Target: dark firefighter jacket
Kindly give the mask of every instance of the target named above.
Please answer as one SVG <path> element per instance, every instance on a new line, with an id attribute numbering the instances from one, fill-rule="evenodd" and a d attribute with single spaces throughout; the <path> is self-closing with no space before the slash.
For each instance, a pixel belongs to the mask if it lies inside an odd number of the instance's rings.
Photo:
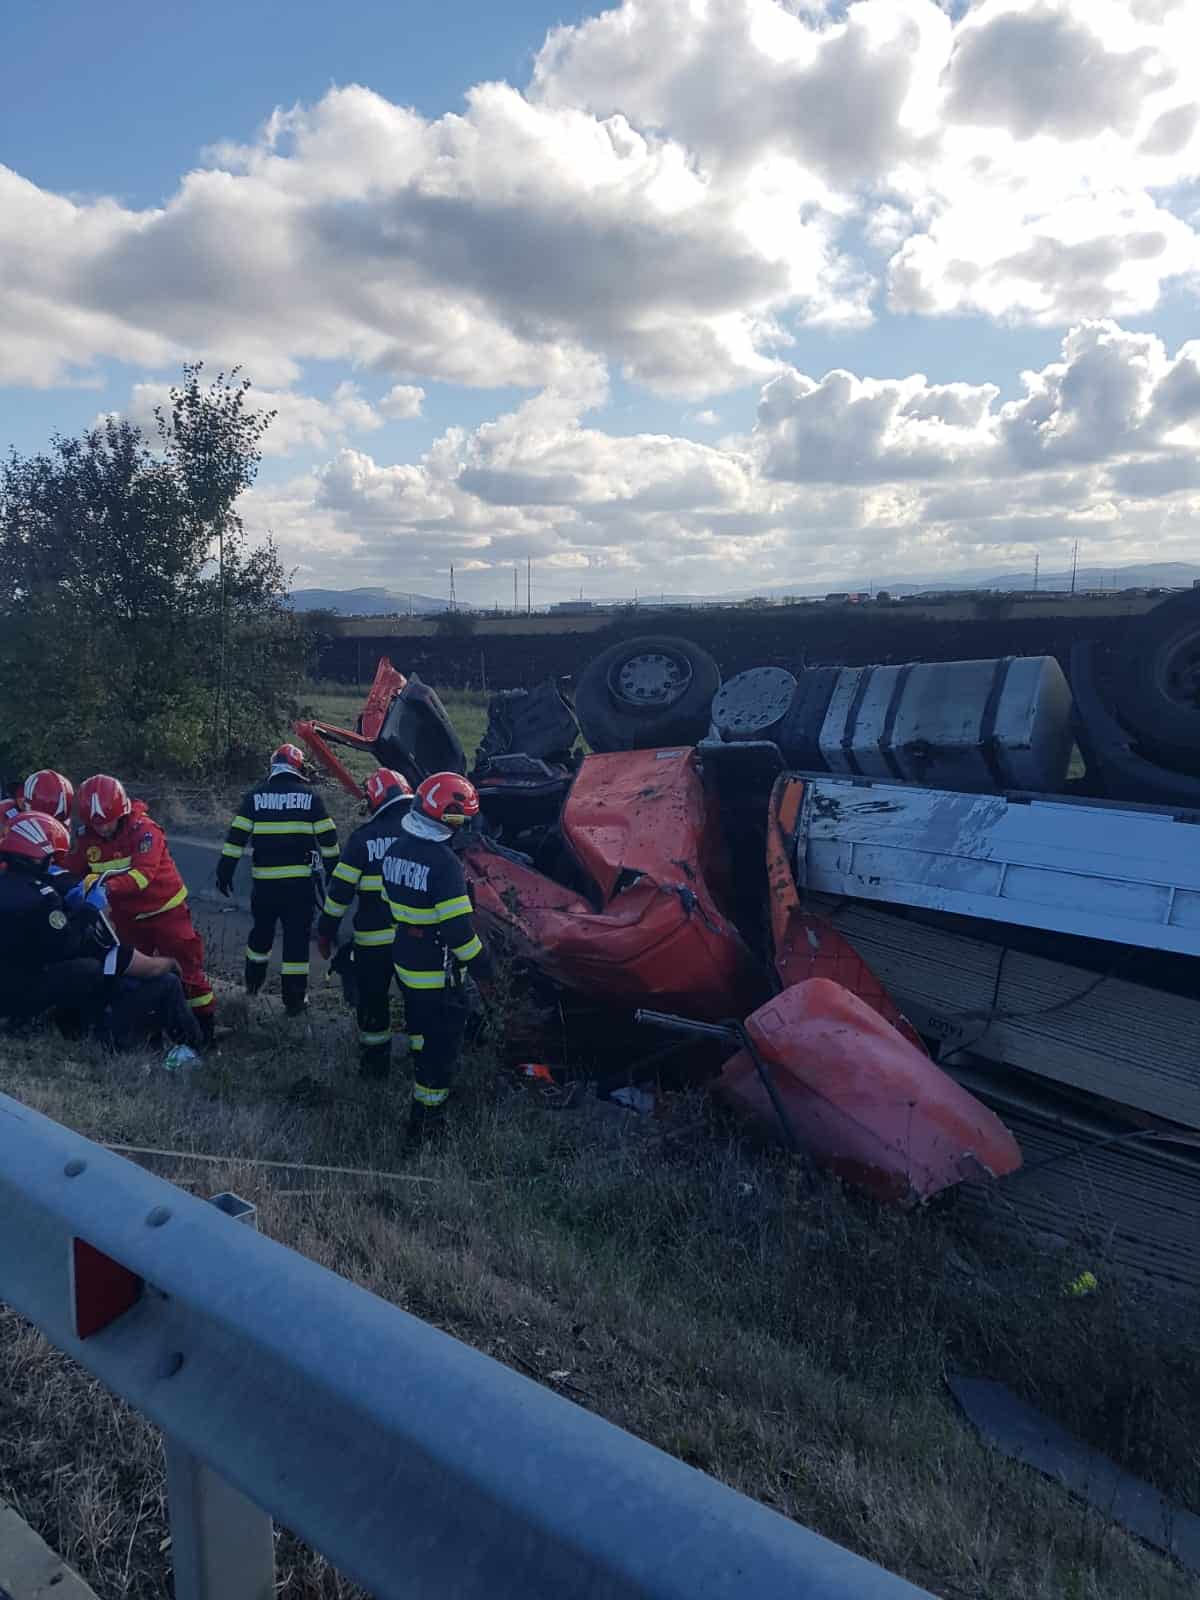
<path id="1" fill-rule="evenodd" d="M 447 953 L 463 965 L 480 956 L 483 948 L 473 926 L 472 908 L 461 863 L 446 843 L 416 835 L 404 828 L 382 862 L 384 893 L 396 925 L 394 959 L 397 976 L 406 987 L 414 989 L 439 989 L 445 987 Z"/>
<path id="2" fill-rule="evenodd" d="M 357 907 L 354 920 L 354 944 L 360 947 L 391 946 L 396 924 L 383 892 L 382 863 L 392 846 L 401 836 L 401 823 L 411 805 L 411 796 L 402 796 L 388 802 L 356 829 L 347 842 L 337 866 L 328 880 L 326 896 L 317 928 L 318 936 L 334 939 L 341 920 L 357 894 Z"/>
<path id="3" fill-rule="evenodd" d="M 231 878 L 237 862 L 249 845 L 253 852 L 252 878 L 258 882 L 312 877 L 314 850 L 318 850 L 326 863 L 338 860 L 338 844 L 335 824 L 328 814 L 322 797 L 303 778 L 290 772 L 273 774 L 244 795 L 237 815 L 232 820 L 223 849 L 222 875 Z"/>

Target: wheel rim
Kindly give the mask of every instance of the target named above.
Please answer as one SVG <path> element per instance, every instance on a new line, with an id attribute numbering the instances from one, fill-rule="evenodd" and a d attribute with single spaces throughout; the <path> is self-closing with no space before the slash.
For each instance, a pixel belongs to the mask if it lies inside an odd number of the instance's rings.
<path id="1" fill-rule="evenodd" d="M 1172 703 L 1192 711 L 1200 711 L 1200 629 L 1190 628 L 1159 652 L 1155 665 L 1155 683 L 1160 694 Z"/>
<path id="2" fill-rule="evenodd" d="M 692 667 L 686 657 L 665 650 L 655 650 L 638 653 L 614 664 L 609 674 L 609 686 L 614 699 L 623 706 L 634 709 L 659 710 L 675 705 L 686 692 L 692 681 Z"/>

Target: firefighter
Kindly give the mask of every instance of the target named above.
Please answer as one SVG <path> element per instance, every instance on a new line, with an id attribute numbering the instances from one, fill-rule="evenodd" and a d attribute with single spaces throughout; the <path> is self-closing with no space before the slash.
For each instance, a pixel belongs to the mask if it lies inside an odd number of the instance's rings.
<path id="1" fill-rule="evenodd" d="M 63 775 L 50 769 L 42 769 L 35 772 L 0 800 L 0 826 L 6 825 L 23 812 L 32 811 L 51 816 L 68 827 L 74 798 L 73 786 Z"/>
<path id="2" fill-rule="evenodd" d="M 100 773 L 85 780 L 78 791 L 76 840 L 68 864 L 71 870 L 88 874 L 104 873 L 112 921 L 119 940 L 150 956 L 161 956 L 177 960 L 186 997 L 207 1042 L 213 1042 L 215 1025 L 215 996 L 205 972 L 203 942 L 193 926 L 185 886 L 169 850 L 164 832 L 141 801 L 131 801 L 119 779 Z"/>
<path id="3" fill-rule="evenodd" d="M 364 786 L 369 817 L 350 837 L 331 876 L 317 929 L 318 950 L 325 961 L 331 958 L 341 920 L 357 894 L 353 941 L 353 970 L 360 1052 L 360 1073 L 367 1078 L 386 1078 L 391 1066 L 390 992 L 393 977 L 395 920 L 383 894 L 381 863 L 399 836 L 401 824 L 412 803 L 412 788 L 404 777 L 393 769 L 381 768 L 367 778 Z"/>
<path id="4" fill-rule="evenodd" d="M 0 837 L 0 856 L 7 870 L 0 876 L 0 1019 L 19 1025 L 33 1022 L 52 1012 L 71 1018 L 112 1045 L 122 1047 L 163 1032 L 186 1048 L 175 1053 L 175 1065 L 195 1058 L 190 1047 L 201 1043 L 200 1029 L 183 996 L 176 960 L 151 957 L 117 941 L 104 914 L 105 895 L 99 887 L 86 894 L 73 878 L 71 889 L 59 892 L 65 875 L 50 876 L 70 848 L 70 834 L 59 819 L 30 811 L 17 816 Z"/>
<path id="5" fill-rule="evenodd" d="M 51 769 L 41 769 L 28 776 L 21 787 L 20 798 L 24 803 L 23 809 L 49 815 L 69 827 L 74 798 L 73 786 L 65 776 Z"/>
<path id="6" fill-rule="evenodd" d="M 296 746 L 284 743 L 273 752 L 267 778 L 246 793 L 229 829 L 217 875 L 217 886 L 222 895 L 230 895 L 237 864 L 248 845 L 252 847 L 252 926 L 246 947 L 245 988 L 253 995 L 263 988 L 277 923 L 282 927 L 281 992 L 287 1014 L 301 1016 L 306 1008 L 317 852 L 326 865 L 339 857 L 336 829 L 320 795 L 303 776 L 304 756 Z"/>
<path id="7" fill-rule="evenodd" d="M 384 893 L 396 923 L 394 950 L 395 971 L 404 995 L 410 1047 L 414 1055 L 414 1081 L 409 1130 L 418 1141 L 444 1124 L 445 1108 L 464 1036 L 467 1016 L 458 979 L 469 962 L 485 977 L 491 963 L 473 926 L 472 909 L 461 864 L 448 843 L 455 831 L 479 812 L 479 797 L 472 783 L 454 772 L 434 773 L 420 784 L 408 813 L 401 821 L 401 834 L 382 862 Z"/>

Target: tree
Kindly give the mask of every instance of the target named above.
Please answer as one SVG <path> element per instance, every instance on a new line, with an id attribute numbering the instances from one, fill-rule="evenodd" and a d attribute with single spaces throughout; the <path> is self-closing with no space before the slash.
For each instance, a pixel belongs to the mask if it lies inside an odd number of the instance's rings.
<path id="1" fill-rule="evenodd" d="M 157 441 L 128 420 L 110 416 L 78 439 L 55 435 L 47 451 L 24 458 L 14 451 L 0 469 L 0 759 L 6 766 L 77 758 L 130 766 L 161 765 L 189 769 L 230 761 L 277 730 L 305 651 L 303 631 L 287 607 L 286 577 L 272 542 L 250 548 L 235 504 L 257 475 L 263 435 L 274 415 L 248 409 L 249 382 L 233 371 L 203 386 L 201 364 L 184 367 L 183 382 L 156 413 Z"/>

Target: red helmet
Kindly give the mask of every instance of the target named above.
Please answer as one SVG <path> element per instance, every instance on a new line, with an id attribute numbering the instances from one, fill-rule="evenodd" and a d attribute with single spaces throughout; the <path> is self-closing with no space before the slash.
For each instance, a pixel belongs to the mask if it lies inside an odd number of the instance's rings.
<path id="1" fill-rule="evenodd" d="M 70 847 L 70 835 L 63 823 L 51 816 L 29 810 L 9 824 L 0 841 L 0 855 L 40 864 L 46 863 L 58 856 L 65 856 Z"/>
<path id="2" fill-rule="evenodd" d="M 96 822 L 114 823 L 131 811 L 131 803 L 123 784 L 117 779 L 107 774 L 99 774 L 88 778 L 81 784 L 77 801 L 77 809 L 80 820 L 86 825 Z"/>
<path id="3" fill-rule="evenodd" d="M 440 772 L 427 777 L 416 790 L 415 809 L 422 815 L 447 827 L 456 828 L 479 814 L 480 804 L 478 793 L 473 784 L 463 776 L 453 772 Z"/>
<path id="4" fill-rule="evenodd" d="M 273 752 L 271 759 L 271 765 L 272 769 L 283 766 L 287 767 L 298 773 L 302 772 L 304 764 L 304 752 L 292 743 L 284 743 Z"/>
<path id="5" fill-rule="evenodd" d="M 368 809 L 373 814 L 385 805 L 398 798 L 411 796 L 413 792 L 408 780 L 400 773 L 392 769 L 380 768 L 368 777 L 364 786 Z"/>
<path id="6" fill-rule="evenodd" d="M 22 791 L 24 799 L 30 810 L 62 820 L 69 818 L 74 798 L 74 790 L 69 780 L 61 774 L 51 769 L 43 769 L 33 773 L 25 780 Z"/>

